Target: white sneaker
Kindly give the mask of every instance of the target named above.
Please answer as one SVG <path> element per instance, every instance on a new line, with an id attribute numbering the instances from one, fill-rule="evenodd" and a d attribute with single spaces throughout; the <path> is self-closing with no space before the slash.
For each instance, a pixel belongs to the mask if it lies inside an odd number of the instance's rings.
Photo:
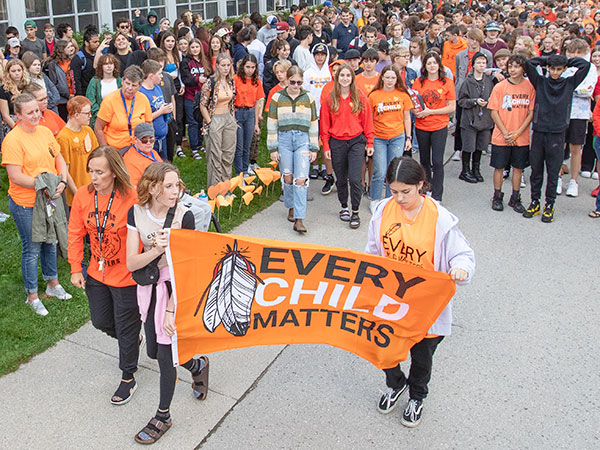
<path id="1" fill-rule="evenodd" d="M 576 181 L 572 179 L 571 179 L 568 184 L 566 191 L 566 195 L 570 197 L 577 197 L 578 195 L 578 185 Z"/>
<path id="2" fill-rule="evenodd" d="M 45 316 L 48 315 L 48 311 L 42 303 L 39 298 L 37 298 L 32 302 L 30 303 L 27 299 L 25 300 L 28 305 L 33 309 L 35 313 L 41 316 Z"/>
<path id="3" fill-rule="evenodd" d="M 50 288 L 50 286 L 48 285 L 45 292 L 47 296 L 54 297 L 55 297 L 61 300 L 68 300 L 72 298 L 72 296 L 64 290 L 64 288 L 59 284 L 54 287 L 55 288 Z"/>
<path id="4" fill-rule="evenodd" d="M 580 174 L 583 178 L 591 178 L 592 174 L 591 171 L 581 171 Z"/>
<path id="5" fill-rule="evenodd" d="M 460 161 L 461 159 L 461 152 L 459 151 L 455 151 L 453 156 L 452 157 L 452 161 Z"/>
<path id="6" fill-rule="evenodd" d="M 560 177 L 558 178 L 557 187 L 557 195 L 561 195 L 562 193 L 563 188 L 562 183 L 562 178 Z"/>
<path id="7" fill-rule="evenodd" d="M 373 215 L 375 210 L 377 206 L 380 201 L 381 200 L 371 200 L 369 205 L 371 214 Z"/>
<path id="8" fill-rule="evenodd" d="M 598 172 L 594 172 L 592 175 L 592 179 L 597 180 L 599 179 Z"/>
<path id="9" fill-rule="evenodd" d="M 524 177 L 524 176 L 522 173 L 520 185 L 521 188 L 525 188 L 526 187 L 526 183 Z"/>

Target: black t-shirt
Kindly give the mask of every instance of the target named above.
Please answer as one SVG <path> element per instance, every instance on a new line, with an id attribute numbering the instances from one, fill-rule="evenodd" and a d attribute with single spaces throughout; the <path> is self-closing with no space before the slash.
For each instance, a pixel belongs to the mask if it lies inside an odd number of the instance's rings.
<path id="1" fill-rule="evenodd" d="M 13 96 L 10 92 L 6 91 L 3 86 L 0 86 L 0 99 L 6 100 L 8 102 L 9 112 L 10 115 L 14 115 L 14 105 L 12 100 Z"/>
<path id="2" fill-rule="evenodd" d="M 136 65 L 141 66 L 142 63 L 147 59 L 146 52 L 140 50 L 136 50 L 125 55 L 119 55 L 117 52 L 113 55 L 120 61 L 120 76 L 123 77 L 123 74 L 126 68 L 132 65 Z"/>

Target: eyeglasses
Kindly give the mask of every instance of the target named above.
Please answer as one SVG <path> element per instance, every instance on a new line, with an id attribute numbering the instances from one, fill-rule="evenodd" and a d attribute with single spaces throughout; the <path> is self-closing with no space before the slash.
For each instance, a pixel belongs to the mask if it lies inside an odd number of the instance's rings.
<path id="1" fill-rule="evenodd" d="M 123 29 L 128 29 L 131 27 L 127 24 L 122 24 L 118 26 L 120 27 L 118 28 Z"/>
<path id="2" fill-rule="evenodd" d="M 83 112 L 85 111 L 80 111 L 79 115 L 80 114 L 90 116 L 91 116 L 92 112 L 91 114 L 91 111 Z"/>
<path id="3" fill-rule="evenodd" d="M 289 84 L 291 85 L 295 85 L 300 86 L 303 84 L 303 81 L 299 81 L 289 80 Z"/>
<path id="4" fill-rule="evenodd" d="M 144 144 L 150 144 L 155 142 L 155 137 L 145 137 L 140 139 L 140 141 Z"/>

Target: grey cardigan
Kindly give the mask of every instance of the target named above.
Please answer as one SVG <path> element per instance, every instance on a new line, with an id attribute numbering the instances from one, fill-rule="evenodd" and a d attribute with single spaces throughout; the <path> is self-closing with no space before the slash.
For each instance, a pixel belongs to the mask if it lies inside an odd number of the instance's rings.
<path id="1" fill-rule="evenodd" d="M 59 197 L 53 201 L 55 205 L 53 214 L 48 217 L 47 208 L 50 203 L 50 199 L 54 194 L 58 185 L 61 181 L 61 177 L 48 172 L 43 172 L 35 178 L 35 182 L 36 198 L 33 210 L 32 229 L 32 241 L 53 244 L 58 242 L 58 246 L 59 256 L 66 258 L 68 245 L 67 226 L 67 222 L 63 199 Z"/>

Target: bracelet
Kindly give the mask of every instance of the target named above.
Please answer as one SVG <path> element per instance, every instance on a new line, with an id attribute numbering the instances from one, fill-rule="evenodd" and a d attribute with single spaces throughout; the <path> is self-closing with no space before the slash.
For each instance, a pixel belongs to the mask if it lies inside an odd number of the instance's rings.
<path id="1" fill-rule="evenodd" d="M 66 181 L 64 180 L 62 180 L 58 183 L 61 184 L 59 183 L 64 183 L 66 188 L 68 185 Z"/>
<path id="2" fill-rule="evenodd" d="M 166 312 L 174 314 L 174 311 L 166 310 Z"/>
<path id="3" fill-rule="evenodd" d="M 406 139 L 408 139 L 412 140 L 412 136 L 407 136 Z"/>

